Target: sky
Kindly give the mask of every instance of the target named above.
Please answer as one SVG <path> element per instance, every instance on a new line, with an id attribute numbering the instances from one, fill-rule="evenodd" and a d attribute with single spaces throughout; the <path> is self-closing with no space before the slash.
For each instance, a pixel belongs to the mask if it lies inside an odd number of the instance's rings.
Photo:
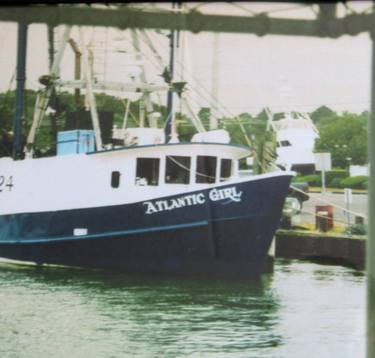
<path id="1" fill-rule="evenodd" d="M 179 51 L 185 67 L 185 78 L 188 83 L 187 97 L 191 99 L 193 108 L 206 105 L 212 94 L 213 72 L 214 57 L 218 70 L 216 80 L 220 112 L 225 115 L 247 112 L 257 114 L 263 107 L 268 106 L 275 112 L 288 108 L 304 111 L 312 111 L 322 105 L 326 105 L 337 111 L 359 112 L 369 109 L 370 85 L 371 43 L 368 33 L 354 36 L 347 35 L 336 39 L 276 36 L 269 35 L 262 37 L 249 34 L 219 34 L 217 48 L 214 52 L 214 35 L 210 33 L 201 33 L 197 34 L 185 33 L 182 38 L 185 48 Z M 88 29 L 86 39 L 107 40 L 107 48 L 97 46 L 96 61 L 104 63 L 102 74 L 108 80 L 126 80 L 126 75 L 137 70 L 133 62 L 135 57 L 131 53 L 131 42 L 129 32 L 114 30 L 96 30 Z M 27 88 L 39 88 L 38 77 L 48 72 L 48 52 L 46 27 L 42 25 L 30 25 L 28 33 L 27 74 Z M 0 92 L 10 88 L 11 79 L 15 72 L 16 58 L 17 24 L 2 22 L 0 26 Z M 193 3 L 201 12 L 228 13 L 229 9 L 233 10 L 233 14 L 244 15 L 244 10 L 256 12 L 266 9 L 280 9 L 280 5 L 270 4 L 239 3 L 235 6 L 221 3 L 212 4 L 202 3 Z M 145 44 L 142 43 L 143 60 L 149 80 L 156 83 L 162 83 L 157 62 Z M 300 5 L 301 10 L 290 4 L 283 4 L 285 10 L 275 12 L 270 16 L 314 18 L 313 8 Z M 166 33 L 147 32 L 163 58 L 165 65 L 168 60 L 168 45 Z M 61 66 L 61 77 L 65 79 L 73 79 L 73 52 L 67 47 Z M 354 10 L 362 11 L 370 6 L 370 2 L 348 2 Z M 72 36 L 79 43 L 78 29 L 73 29 Z M 167 2 L 159 7 L 170 6 Z M 164 102 L 165 95 L 159 96 Z M 289 96 L 281 95 L 288 91 Z M 127 53 L 119 52 L 125 49 Z"/>

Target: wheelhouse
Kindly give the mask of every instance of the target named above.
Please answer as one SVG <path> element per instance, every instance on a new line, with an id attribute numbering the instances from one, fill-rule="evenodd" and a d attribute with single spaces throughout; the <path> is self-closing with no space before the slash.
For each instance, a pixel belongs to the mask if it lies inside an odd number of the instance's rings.
<path id="1" fill-rule="evenodd" d="M 203 144 L 176 144 L 178 145 L 158 146 L 152 148 L 148 147 L 141 147 L 135 148 L 127 153 L 127 150 L 121 151 L 123 160 L 114 160 L 112 162 L 117 164 L 112 168 L 110 175 L 110 183 L 111 187 L 116 189 L 123 185 L 133 185 L 136 187 L 170 187 L 205 186 L 229 181 L 238 176 L 238 160 L 249 153 L 247 148 L 228 145 Z M 114 150 L 113 157 L 120 157 Z"/>

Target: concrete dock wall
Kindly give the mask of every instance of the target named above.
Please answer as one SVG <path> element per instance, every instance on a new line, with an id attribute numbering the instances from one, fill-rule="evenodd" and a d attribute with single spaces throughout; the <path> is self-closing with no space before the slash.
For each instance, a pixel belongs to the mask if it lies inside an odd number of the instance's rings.
<path id="1" fill-rule="evenodd" d="M 346 265 L 362 270 L 365 268 L 366 237 L 362 236 L 342 236 L 332 235 L 325 233 L 310 233 L 288 230 L 278 230 L 276 234 L 275 251 L 275 257 L 294 259 L 317 260 Z"/>

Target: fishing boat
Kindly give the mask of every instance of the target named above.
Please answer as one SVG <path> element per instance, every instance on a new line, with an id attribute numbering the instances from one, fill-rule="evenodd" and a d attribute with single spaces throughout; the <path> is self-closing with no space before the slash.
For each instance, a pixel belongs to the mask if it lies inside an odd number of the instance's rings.
<path id="1" fill-rule="evenodd" d="M 95 111 L 91 106 L 93 130 L 79 129 L 58 133 L 56 156 L 36 157 L 16 139 L 14 148 L 18 146 L 27 153 L 22 160 L 19 156 L 0 158 L 0 257 L 18 261 L 120 271 L 130 273 L 193 275 L 208 277 L 253 278 L 261 274 L 274 234 L 279 222 L 293 172 L 280 171 L 257 175 L 239 176 L 239 160 L 250 155 L 249 147 L 230 144 L 229 134 L 223 130 L 208 131 L 195 134 L 189 142 L 179 142 L 173 130 L 173 122 L 164 128 L 127 128 L 123 129 L 123 144 L 109 147 L 102 144 Z M 38 115 L 46 109 L 46 97 L 40 97 L 35 117 L 38 126 Z M 90 89 L 93 85 L 89 76 L 85 79 L 90 102 Z M 33 138 L 35 130 L 34 124 L 30 130 L 27 144 Z M 18 78 L 22 78 L 22 66 L 18 66 Z M 22 44 L 22 26 L 19 35 Z"/>

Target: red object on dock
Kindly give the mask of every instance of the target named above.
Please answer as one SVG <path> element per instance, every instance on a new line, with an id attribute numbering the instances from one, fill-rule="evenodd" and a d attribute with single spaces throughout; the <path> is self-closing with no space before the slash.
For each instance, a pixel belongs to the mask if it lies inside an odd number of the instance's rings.
<path id="1" fill-rule="evenodd" d="M 333 210 L 333 206 L 331 205 L 319 205 L 315 207 L 316 223 L 316 228 L 317 230 L 325 232 L 331 230 L 333 227 L 333 217 L 334 219 Z"/>

